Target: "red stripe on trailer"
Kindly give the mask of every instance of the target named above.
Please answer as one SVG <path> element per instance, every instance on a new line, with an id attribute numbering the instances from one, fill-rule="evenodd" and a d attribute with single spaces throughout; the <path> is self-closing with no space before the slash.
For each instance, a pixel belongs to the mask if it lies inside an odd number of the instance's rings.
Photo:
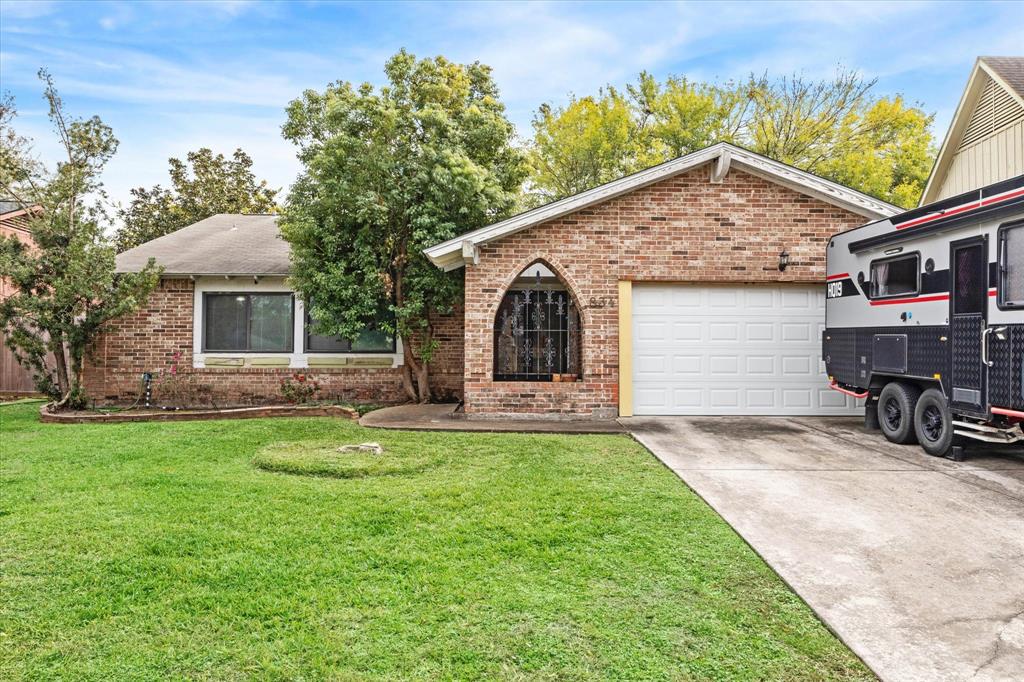
<path id="1" fill-rule="evenodd" d="M 832 280 L 848 278 L 850 273 L 841 273 L 839 274 L 835 274 L 826 276 L 826 281 L 830 281 Z"/>
<path id="2" fill-rule="evenodd" d="M 869 302 L 872 306 L 881 305 L 907 304 L 912 303 L 938 301 L 949 300 L 949 294 L 942 294 L 938 295 L 912 298 L 879 300 Z"/>
<path id="3" fill-rule="evenodd" d="M 997 295 L 997 291 L 994 289 L 990 289 L 987 296 L 994 297 Z"/>
<path id="4" fill-rule="evenodd" d="M 896 226 L 896 230 L 900 230 L 919 225 L 938 219 L 954 215 L 980 207 L 982 204 L 978 201 L 969 203 L 941 212 L 942 213 L 931 214 Z"/>
<path id="5" fill-rule="evenodd" d="M 996 195 L 987 199 L 981 201 L 981 205 L 984 206 L 1011 198 L 1024 195 L 1024 189 L 1018 189 L 1000 195 Z"/>
<path id="6" fill-rule="evenodd" d="M 1024 189 L 1016 189 L 981 200 L 977 200 L 934 214 L 930 214 L 914 220 L 895 226 L 897 230 L 900 230 L 919 225 L 935 220 L 978 208 L 998 203 L 1013 198 L 1024 196 Z"/>
<path id="7" fill-rule="evenodd" d="M 844 394 L 857 398 L 864 398 L 868 396 L 869 392 L 865 391 L 862 393 L 858 393 L 842 388 L 838 386 L 837 382 L 833 381 L 829 383 L 829 387 Z"/>

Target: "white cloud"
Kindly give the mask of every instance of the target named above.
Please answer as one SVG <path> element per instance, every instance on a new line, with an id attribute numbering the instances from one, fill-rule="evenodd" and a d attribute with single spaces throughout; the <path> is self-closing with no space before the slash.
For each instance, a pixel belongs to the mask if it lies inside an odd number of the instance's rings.
<path id="1" fill-rule="evenodd" d="M 512 3 L 372 5 L 304 5 L 301 16 L 291 4 L 235 2 L 103 6 L 89 17 L 90 32 L 71 13 L 2 0 L 4 42 L 0 65 L 4 86 L 20 87 L 19 99 L 40 91 L 34 72 L 43 63 L 51 69 L 64 96 L 77 114 L 101 113 L 123 141 L 106 180 L 113 196 L 126 199 L 128 187 L 167 182 L 166 159 L 205 145 L 225 154 L 240 146 L 254 157 L 257 175 L 285 187 L 299 170 L 290 145 L 279 137 L 284 106 L 306 88 L 322 88 L 331 80 L 382 82 L 384 61 L 403 45 L 422 57 L 441 53 L 459 61 L 481 61 L 492 66 L 510 115 L 521 134 L 528 134 L 531 116 L 541 102 L 563 103 L 570 93 L 589 94 L 608 83 L 620 86 L 645 69 L 662 78 L 670 72 L 704 80 L 724 80 L 766 71 L 774 75 L 799 72 L 813 78 L 831 75 L 839 63 L 880 79 L 879 93 L 907 88 L 911 99 L 924 99 L 926 110 L 937 111 L 936 132 L 941 136 L 974 58 L 980 53 L 1019 53 L 1024 4 L 987 4 L 981 12 L 964 3 L 638 3 L 624 4 Z M 320 22 L 329 12 L 336 24 Z M 110 31 L 94 30 L 105 23 Z"/>

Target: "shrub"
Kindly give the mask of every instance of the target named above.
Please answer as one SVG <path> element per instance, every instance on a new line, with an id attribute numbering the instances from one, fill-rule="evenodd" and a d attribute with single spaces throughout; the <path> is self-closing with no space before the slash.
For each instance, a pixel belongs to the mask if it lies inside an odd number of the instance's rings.
<path id="1" fill-rule="evenodd" d="M 288 403 L 295 404 L 305 404 L 315 400 L 320 390 L 320 385 L 318 381 L 304 373 L 294 373 L 290 378 L 282 380 L 280 386 L 280 390 L 283 397 Z"/>

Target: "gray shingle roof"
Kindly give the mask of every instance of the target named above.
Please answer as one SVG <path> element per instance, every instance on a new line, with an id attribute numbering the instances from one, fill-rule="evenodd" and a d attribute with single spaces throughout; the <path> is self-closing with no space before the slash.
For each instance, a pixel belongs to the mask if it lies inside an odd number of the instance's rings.
<path id="1" fill-rule="evenodd" d="M 116 263 L 118 272 L 139 271 L 151 258 L 164 267 L 164 275 L 288 275 L 290 247 L 281 237 L 277 225 L 277 215 L 261 215 L 218 214 L 126 251 L 117 256 Z"/>
<path id="2" fill-rule="evenodd" d="M 1012 57 L 984 56 L 979 58 L 994 71 L 995 71 L 1004 82 L 1015 91 L 1018 96 L 1024 97 L 1024 57 Z"/>

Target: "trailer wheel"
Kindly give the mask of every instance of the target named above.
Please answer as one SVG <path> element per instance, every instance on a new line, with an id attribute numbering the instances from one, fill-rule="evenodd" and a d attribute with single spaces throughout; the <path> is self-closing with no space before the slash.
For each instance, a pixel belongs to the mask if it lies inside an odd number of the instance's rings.
<path id="1" fill-rule="evenodd" d="M 921 393 L 917 387 L 899 382 L 890 382 L 882 389 L 878 402 L 878 411 L 879 425 L 886 438 L 893 443 L 902 444 L 908 444 L 916 442 L 914 423 L 915 408 Z"/>
<path id="2" fill-rule="evenodd" d="M 921 395 L 916 405 L 914 417 L 914 426 L 918 441 L 927 454 L 934 456 L 946 456 L 954 445 L 963 440 L 954 436 L 954 428 L 952 424 L 952 416 L 945 398 L 941 391 L 935 388 L 930 388 Z"/>

